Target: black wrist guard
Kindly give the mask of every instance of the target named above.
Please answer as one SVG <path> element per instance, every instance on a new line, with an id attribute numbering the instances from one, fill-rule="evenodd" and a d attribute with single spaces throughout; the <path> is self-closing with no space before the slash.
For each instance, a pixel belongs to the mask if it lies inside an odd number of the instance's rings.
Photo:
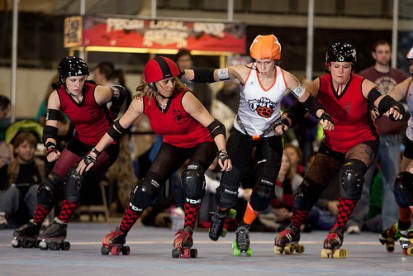
<path id="1" fill-rule="evenodd" d="M 216 119 L 207 127 L 210 132 L 212 137 L 215 138 L 217 135 L 222 134 L 223 134 L 225 138 L 226 134 L 225 126 L 221 123 L 221 122 Z"/>
<path id="2" fill-rule="evenodd" d="M 391 97 L 387 95 L 386 94 L 381 100 L 378 106 L 379 114 L 382 115 L 388 111 L 389 111 L 390 108 L 393 107 L 397 108 L 404 117 L 405 113 L 405 110 L 402 104 L 396 101 Z"/>
<path id="3" fill-rule="evenodd" d="M 43 130 L 42 140 L 46 147 L 48 146 L 45 144 L 48 138 L 52 138 L 51 139 L 57 140 L 58 128 L 57 128 L 53 126 L 46 125 Z"/>
<path id="4" fill-rule="evenodd" d="M 307 100 L 303 102 L 303 104 L 308 111 L 313 115 L 316 117 L 317 117 L 316 113 L 319 109 L 323 109 L 323 106 L 319 103 L 315 97 L 311 96 L 309 96 Z"/>
<path id="5" fill-rule="evenodd" d="M 318 119 L 322 120 L 326 120 L 332 123 L 333 123 L 331 116 L 325 112 L 320 116 L 320 118 Z"/>
<path id="6" fill-rule="evenodd" d="M 45 155 L 46 159 L 48 155 L 53 152 L 57 153 L 56 145 L 54 143 L 50 142 L 49 142 L 44 146 L 46 147 L 46 151 Z"/>
<path id="7" fill-rule="evenodd" d="M 223 164 L 225 160 L 229 160 L 230 159 L 229 156 L 226 151 L 222 150 L 221 149 L 218 153 L 218 158 Z"/>
<path id="8" fill-rule="evenodd" d="M 214 75 L 214 68 L 207 68 L 195 67 L 193 68 L 194 74 L 194 78 L 190 81 L 197 83 L 208 83 L 215 82 Z"/>

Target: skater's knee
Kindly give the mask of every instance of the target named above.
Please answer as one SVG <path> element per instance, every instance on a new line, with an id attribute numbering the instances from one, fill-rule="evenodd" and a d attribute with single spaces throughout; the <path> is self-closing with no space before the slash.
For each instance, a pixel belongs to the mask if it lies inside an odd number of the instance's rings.
<path id="1" fill-rule="evenodd" d="M 356 200 L 360 199 L 362 193 L 362 189 L 364 180 L 364 172 L 366 171 L 367 167 L 362 161 L 353 159 L 347 162 L 344 166 L 341 171 L 340 180 L 340 193 L 342 197 L 352 200 Z"/>
<path id="2" fill-rule="evenodd" d="M 53 173 L 51 173 L 46 180 L 42 183 L 40 185 L 37 191 L 37 193 L 38 203 L 45 207 L 46 209 L 51 208 L 54 206 L 56 199 L 59 195 L 62 189 L 63 182 L 62 178 L 57 175 Z"/>
<path id="3" fill-rule="evenodd" d="M 130 202 L 132 209 L 136 211 L 141 212 L 146 208 L 152 205 L 158 196 L 161 185 L 160 183 L 152 173 L 148 173 L 148 174 L 135 188 L 131 197 Z"/>
<path id="4" fill-rule="evenodd" d="M 75 166 L 73 166 L 69 173 L 66 181 L 65 190 L 65 198 L 70 201 L 75 203 L 80 201 L 81 194 L 84 180 L 83 176 L 78 173 Z"/>
<path id="5" fill-rule="evenodd" d="M 238 187 L 235 187 L 229 186 L 223 183 L 222 182 L 218 188 L 217 187 L 216 194 L 216 198 L 217 204 L 219 207 L 228 208 L 232 208 L 237 203 L 238 197 Z"/>
<path id="6" fill-rule="evenodd" d="M 274 195 L 274 183 L 265 179 L 261 178 L 257 180 L 253 193 L 252 193 L 250 202 L 254 210 L 258 211 L 262 211 L 266 209 L 270 203 Z"/>
<path id="7" fill-rule="evenodd" d="M 312 187 L 305 179 L 303 183 L 298 188 L 296 193 L 295 194 L 293 199 L 295 208 L 301 210 L 310 210 L 318 199 L 319 195 L 318 189 Z"/>
<path id="8" fill-rule="evenodd" d="M 182 175 L 182 184 L 185 195 L 187 201 L 190 201 L 190 203 L 199 203 L 201 200 L 205 192 L 205 183 L 204 170 L 200 164 L 194 163 L 190 163 L 185 170 Z"/>
<path id="9" fill-rule="evenodd" d="M 395 182 L 394 189 L 395 198 L 397 202 L 398 205 L 403 208 L 407 208 L 412 205 L 413 205 L 413 174 L 412 174 L 408 172 L 401 172 L 397 177 Z"/>

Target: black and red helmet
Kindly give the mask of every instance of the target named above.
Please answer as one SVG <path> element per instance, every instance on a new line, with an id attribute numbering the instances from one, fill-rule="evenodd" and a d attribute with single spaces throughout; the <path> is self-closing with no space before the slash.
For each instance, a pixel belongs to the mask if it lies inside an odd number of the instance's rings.
<path id="1" fill-rule="evenodd" d="M 89 69 L 85 61 L 82 59 L 78 57 L 72 56 L 67 56 L 61 60 L 58 66 L 58 70 L 59 78 L 62 82 L 63 81 L 68 77 L 75 76 L 85 76 L 89 75 Z"/>
<path id="2" fill-rule="evenodd" d="M 146 64 L 144 70 L 144 78 L 147 83 L 151 83 L 159 81 L 167 78 L 179 76 L 181 72 L 178 66 L 175 62 L 168 58 L 163 56 L 159 56 L 149 60 Z"/>
<path id="3" fill-rule="evenodd" d="M 353 65 L 356 61 L 356 51 L 354 47 L 349 43 L 336 42 L 330 46 L 326 53 L 326 62 L 327 64 L 333 62 L 351 62 Z"/>

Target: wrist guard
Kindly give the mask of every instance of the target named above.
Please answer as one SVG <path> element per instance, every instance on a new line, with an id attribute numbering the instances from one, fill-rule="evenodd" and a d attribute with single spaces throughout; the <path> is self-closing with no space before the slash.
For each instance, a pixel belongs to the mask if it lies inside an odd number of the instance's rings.
<path id="1" fill-rule="evenodd" d="M 230 159 L 229 156 L 225 150 L 220 150 L 218 153 L 218 158 L 223 164 L 225 160 L 229 160 Z"/>

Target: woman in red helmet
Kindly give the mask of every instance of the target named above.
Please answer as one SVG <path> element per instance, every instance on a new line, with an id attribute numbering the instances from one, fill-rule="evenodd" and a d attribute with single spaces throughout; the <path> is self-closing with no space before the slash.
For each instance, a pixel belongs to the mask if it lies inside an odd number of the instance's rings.
<path id="1" fill-rule="evenodd" d="M 205 188 L 204 173 L 218 153 L 218 162 L 224 172 L 232 169 L 231 161 L 226 152 L 225 128 L 221 123 L 213 118 L 205 108 L 178 78 L 181 73 L 177 65 L 168 58 L 160 56 L 148 61 L 144 69 L 144 78 L 146 83 L 137 88 L 137 93 L 125 114 L 112 126 L 95 147 L 80 163 L 78 169 L 79 173 L 90 169 L 94 164 L 90 160 L 96 159 L 97 155 L 122 135 L 141 114 L 146 114 L 155 133 L 162 135 L 163 143 L 147 174 L 135 188 L 120 225 L 118 229 L 107 235 L 103 240 L 102 254 L 110 253 L 115 254 L 124 253 L 128 254 L 130 248 L 124 247 L 126 235 L 144 210 L 152 204 L 158 196 L 160 189 L 174 172 L 178 169 L 189 159 L 189 163 L 182 174 L 182 185 L 185 196 L 184 213 L 185 211 L 184 229 L 179 231 L 174 242 L 173 257 L 196 257 L 196 250 L 191 248 L 193 243 L 192 236 Z"/>
<path id="2" fill-rule="evenodd" d="M 275 35 L 259 35 L 253 41 L 250 48 L 250 55 L 255 61 L 249 64 L 233 66 L 224 69 L 202 68 L 186 69 L 183 77 L 195 82 L 213 82 L 232 78 L 239 80 L 241 85 L 239 109 L 234 122 L 234 127 L 228 140 L 228 153 L 233 163 L 234 167 L 232 171 L 224 173 L 216 193 L 218 209 L 212 219 L 209 235 L 212 240 L 217 240 L 222 233 L 225 219 L 228 215 L 229 210 L 236 204 L 240 180 L 255 147 L 257 173 L 254 188 L 246 209 L 243 219 L 236 231 L 236 240 L 234 244 L 234 254 L 250 255 L 249 244 L 249 228 L 259 213 L 266 209 L 274 195 L 275 183 L 280 167 L 283 150 L 281 134 L 290 127 L 291 120 L 286 113 L 281 115 L 281 101 L 285 94 L 290 91 L 306 106 L 313 115 L 320 119 L 324 128 L 329 129 L 333 127 L 331 120 L 320 104 L 303 88 L 296 77 L 278 66 L 281 56 L 281 45 Z"/>
<path id="3" fill-rule="evenodd" d="M 320 148 L 306 174 L 302 183 L 299 187 L 294 199 L 294 207 L 290 225 L 275 238 L 275 248 L 276 252 L 290 251 L 289 243 L 294 247 L 300 239 L 300 227 L 306 217 L 324 189 L 330 184 L 340 186 L 340 193 L 337 219 L 324 241 L 323 249 L 321 253 L 321 257 L 346 257 L 347 251 L 340 248 L 343 242 L 344 228 L 358 201 L 361 197 L 364 175 L 374 159 L 378 151 L 379 139 L 377 131 L 371 116 L 370 107 L 374 106 L 381 115 L 385 113 L 395 120 L 402 119 L 405 110 L 402 105 L 389 96 L 383 95 L 376 89 L 376 84 L 358 75 L 352 73 L 356 58 L 356 51 L 352 45 L 348 43 L 336 42 L 330 46 L 326 53 L 326 65 L 328 72 L 316 79 L 306 87 L 311 93 L 324 107 L 334 121 L 334 129 L 325 131 Z"/>
<path id="4" fill-rule="evenodd" d="M 33 220 L 19 228 L 14 233 L 13 245 L 18 247 L 20 242 L 24 247 L 25 239 L 33 241 L 37 238 L 42 241 L 39 245 L 44 249 L 48 247 L 54 249 L 68 249 L 69 243 L 63 243 L 67 233 L 67 224 L 79 204 L 81 195 L 85 185 L 83 177 L 76 172 L 77 164 L 86 153 L 91 150 L 109 128 L 113 121 L 111 112 L 106 105 L 110 100 L 112 103 L 111 110 L 119 109 L 126 96 L 126 89 L 121 86 L 102 86 L 86 81 L 89 71 L 86 61 L 77 57 L 69 56 L 62 59 L 58 66 L 59 81 L 51 86 L 55 89 L 49 96 L 46 120 L 42 138 L 46 149 L 45 159 L 49 162 L 56 162 L 46 181 L 41 184 L 38 189 L 38 203 Z M 76 131 L 74 136 L 63 151 L 59 152 L 56 147 L 61 111 L 69 118 Z M 114 142 L 96 161 L 96 165 L 91 174 L 105 170 L 116 160 L 120 147 Z M 39 235 L 39 229 L 48 214 L 63 193 L 64 199 L 61 211 L 50 226 Z M 48 243 L 53 240 L 53 244 Z"/>

